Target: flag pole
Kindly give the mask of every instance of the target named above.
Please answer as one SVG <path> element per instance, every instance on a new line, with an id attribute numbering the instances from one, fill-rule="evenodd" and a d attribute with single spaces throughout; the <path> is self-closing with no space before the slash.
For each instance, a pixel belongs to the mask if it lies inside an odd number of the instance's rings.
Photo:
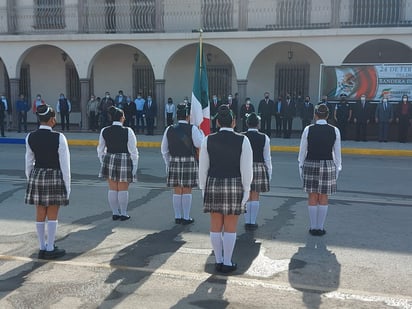
<path id="1" fill-rule="evenodd" d="M 200 76 L 202 72 L 202 64 L 203 66 L 202 61 L 203 57 L 202 56 L 202 36 L 203 30 L 201 29 L 199 29 L 199 50 L 200 48 L 199 55 L 199 60 L 200 72 Z"/>

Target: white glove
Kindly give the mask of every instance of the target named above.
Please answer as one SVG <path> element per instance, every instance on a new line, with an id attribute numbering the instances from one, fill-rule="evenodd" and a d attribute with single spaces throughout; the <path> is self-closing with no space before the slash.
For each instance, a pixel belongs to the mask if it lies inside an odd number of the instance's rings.
<path id="1" fill-rule="evenodd" d="M 202 199 L 204 199 L 205 192 L 204 188 L 202 191 L 201 189 Z"/>
<path id="2" fill-rule="evenodd" d="M 249 199 L 250 191 L 244 191 L 241 203 L 242 206 L 246 204 Z"/>
<path id="3" fill-rule="evenodd" d="M 103 160 L 104 156 L 103 154 L 100 158 L 99 156 L 100 163 L 103 164 Z"/>
<path id="4" fill-rule="evenodd" d="M 136 175 L 137 171 L 137 164 L 133 164 L 132 175 Z"/>
<path id="5" fill-rule="evenodd" d="M 302 181 L 303 181 L 303 166 L 299 166 L 299 174 Z"/>
<path id="6" fill-rule="evenodd" d="M 336 170 L 336 179 L 337 181 L 339 175 L 339 171 L 337 168 Z"/>

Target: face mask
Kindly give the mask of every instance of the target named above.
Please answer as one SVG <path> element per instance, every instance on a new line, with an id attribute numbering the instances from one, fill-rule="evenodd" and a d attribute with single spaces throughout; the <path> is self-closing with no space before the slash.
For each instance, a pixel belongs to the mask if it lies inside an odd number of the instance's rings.
<path id="1" fill-rule="evenodd" d="M 229 96 L 228 99 L 231 100 L 232 100 L 232 96 Z"/>
<path id="2" fill-rule="evenodd" d="M 127 102 L 130 103 L 131 101 L 130 97 L 129 99 L 128 97 Z"/>
<path id="3" fill-rule="evenodd" d="M 265 98 L 266 99 L 268 99 L 270 97 L 266 95 Z"/>
<path id="4" fill-rule="evenodd" d="M 37 100 L 40 100 L 41 98 L 42 97 L 37 97 Z"/>
<path id="5" fill-rule="evenodd" d="M 139 99 L 141 99 L 141 96 L 136 97 Z"/>
<path id="6" fill-rule="evenodd" d="M 310 102 L 308 101 L 310 100 L 305 100 L 306 103 Z"/>
<path id="7" fill-rule="evenodd" d="M 403 101 L 406 102 L 407 100 L 407 98 L 403 98 Z"/>
<path id="8" fill-rule="evenodd" d="M 361 98 L 361 101 L 364 102 L 365 102 L 366 99 L 365 98 Z"/>
<path id="9" fill-rule="evenodd" d="M 106 98 L 109 98 L 111 96 L 107 95 L 106 94 Z"/>
<path id="10" fill-rule="evenodd" d="M 60 96 L 60 99 L 64 99 L 64 96 Z"/>

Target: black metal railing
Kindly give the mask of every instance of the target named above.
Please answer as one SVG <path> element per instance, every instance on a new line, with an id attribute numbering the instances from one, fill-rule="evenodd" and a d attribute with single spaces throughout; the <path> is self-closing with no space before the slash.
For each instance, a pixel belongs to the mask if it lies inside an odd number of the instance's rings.
<path id="1" fill-rule="evenodd" d="M 93 1 L 81 0 L 70 4 L 62 0 L 35 0 L 32 5 L 17 5 L 10 2 L 0 5 L 0 34 L 73 33 L 136 33 L 159 32 L 190 32 L 201 28 L 205 31 L 214 32 L 222 31 L 271 30 L 287 30 L 349 27 L 353 28 L 374 27 L 412 27 L 412 0 L 324 0 L 320 1 L 308 0 L 131 0 L 125 1 L 105 0 L 98 3 Z"/>

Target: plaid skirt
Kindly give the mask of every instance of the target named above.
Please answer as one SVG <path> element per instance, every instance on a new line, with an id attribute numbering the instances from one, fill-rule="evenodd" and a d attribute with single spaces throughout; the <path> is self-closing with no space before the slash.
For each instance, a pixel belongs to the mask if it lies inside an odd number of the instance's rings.
<path id="1" fill-rule="evenodd" d="M 305 192 L 312 193 L 331 194 L 336 193 L 337 188 L 336 179 L 336 167 L 333 160 L 305 160 L 303 166 L 303 187 Z"/>
<path id="2" fill-rule="evenodd" d="M 136 181 L 136 175 L 132 175 L 133 163 L 130 157 L 130 153 L 106 153 L 103 158 L 103 162 L 99 173 L 99 177 L 112 180 L 118 182 L 126 182 L 130 183 Z"/>
<path id="3" fill-rule="evenodd" d="M 47 206 L 54 205 L 61 206 L 65 206 L 69 204 L 66 188 L 63 180 L 62 173 L 60 169 L 47 168 L 34 168 L 31 172 L 29 178 L 25 196 L 25 204 Z"/>
<path id="4" fill-rule="evenodd" d="M 192 188 L 198 186 L 198 163 L 193 156 L 189 157 L 171 157 L 168 170 L 167 177 L 167 187 L 188 187 Z"/>
<path id="5" fill-rule="evenodd" d="M 267 192 L 270 190 L 269 185 L 269 176 L 266 167 L 263 162 L 253 162 L 253 177 L 251 185 L 251 191 L 258 192 Z"/>
<path id="6" fill-rule="evenodd" d="M 220 178 L 208 177 L 207 179 L 204 196 L 204 206 L 203 210 L 205 213 L 212 212 L 216 213 L 220 213 L 224 215 L 239 215 L 245 212 L 245 207 L 241 205 L 243 194 L 243 188 L 240 177 L 232 178 Z"/>

